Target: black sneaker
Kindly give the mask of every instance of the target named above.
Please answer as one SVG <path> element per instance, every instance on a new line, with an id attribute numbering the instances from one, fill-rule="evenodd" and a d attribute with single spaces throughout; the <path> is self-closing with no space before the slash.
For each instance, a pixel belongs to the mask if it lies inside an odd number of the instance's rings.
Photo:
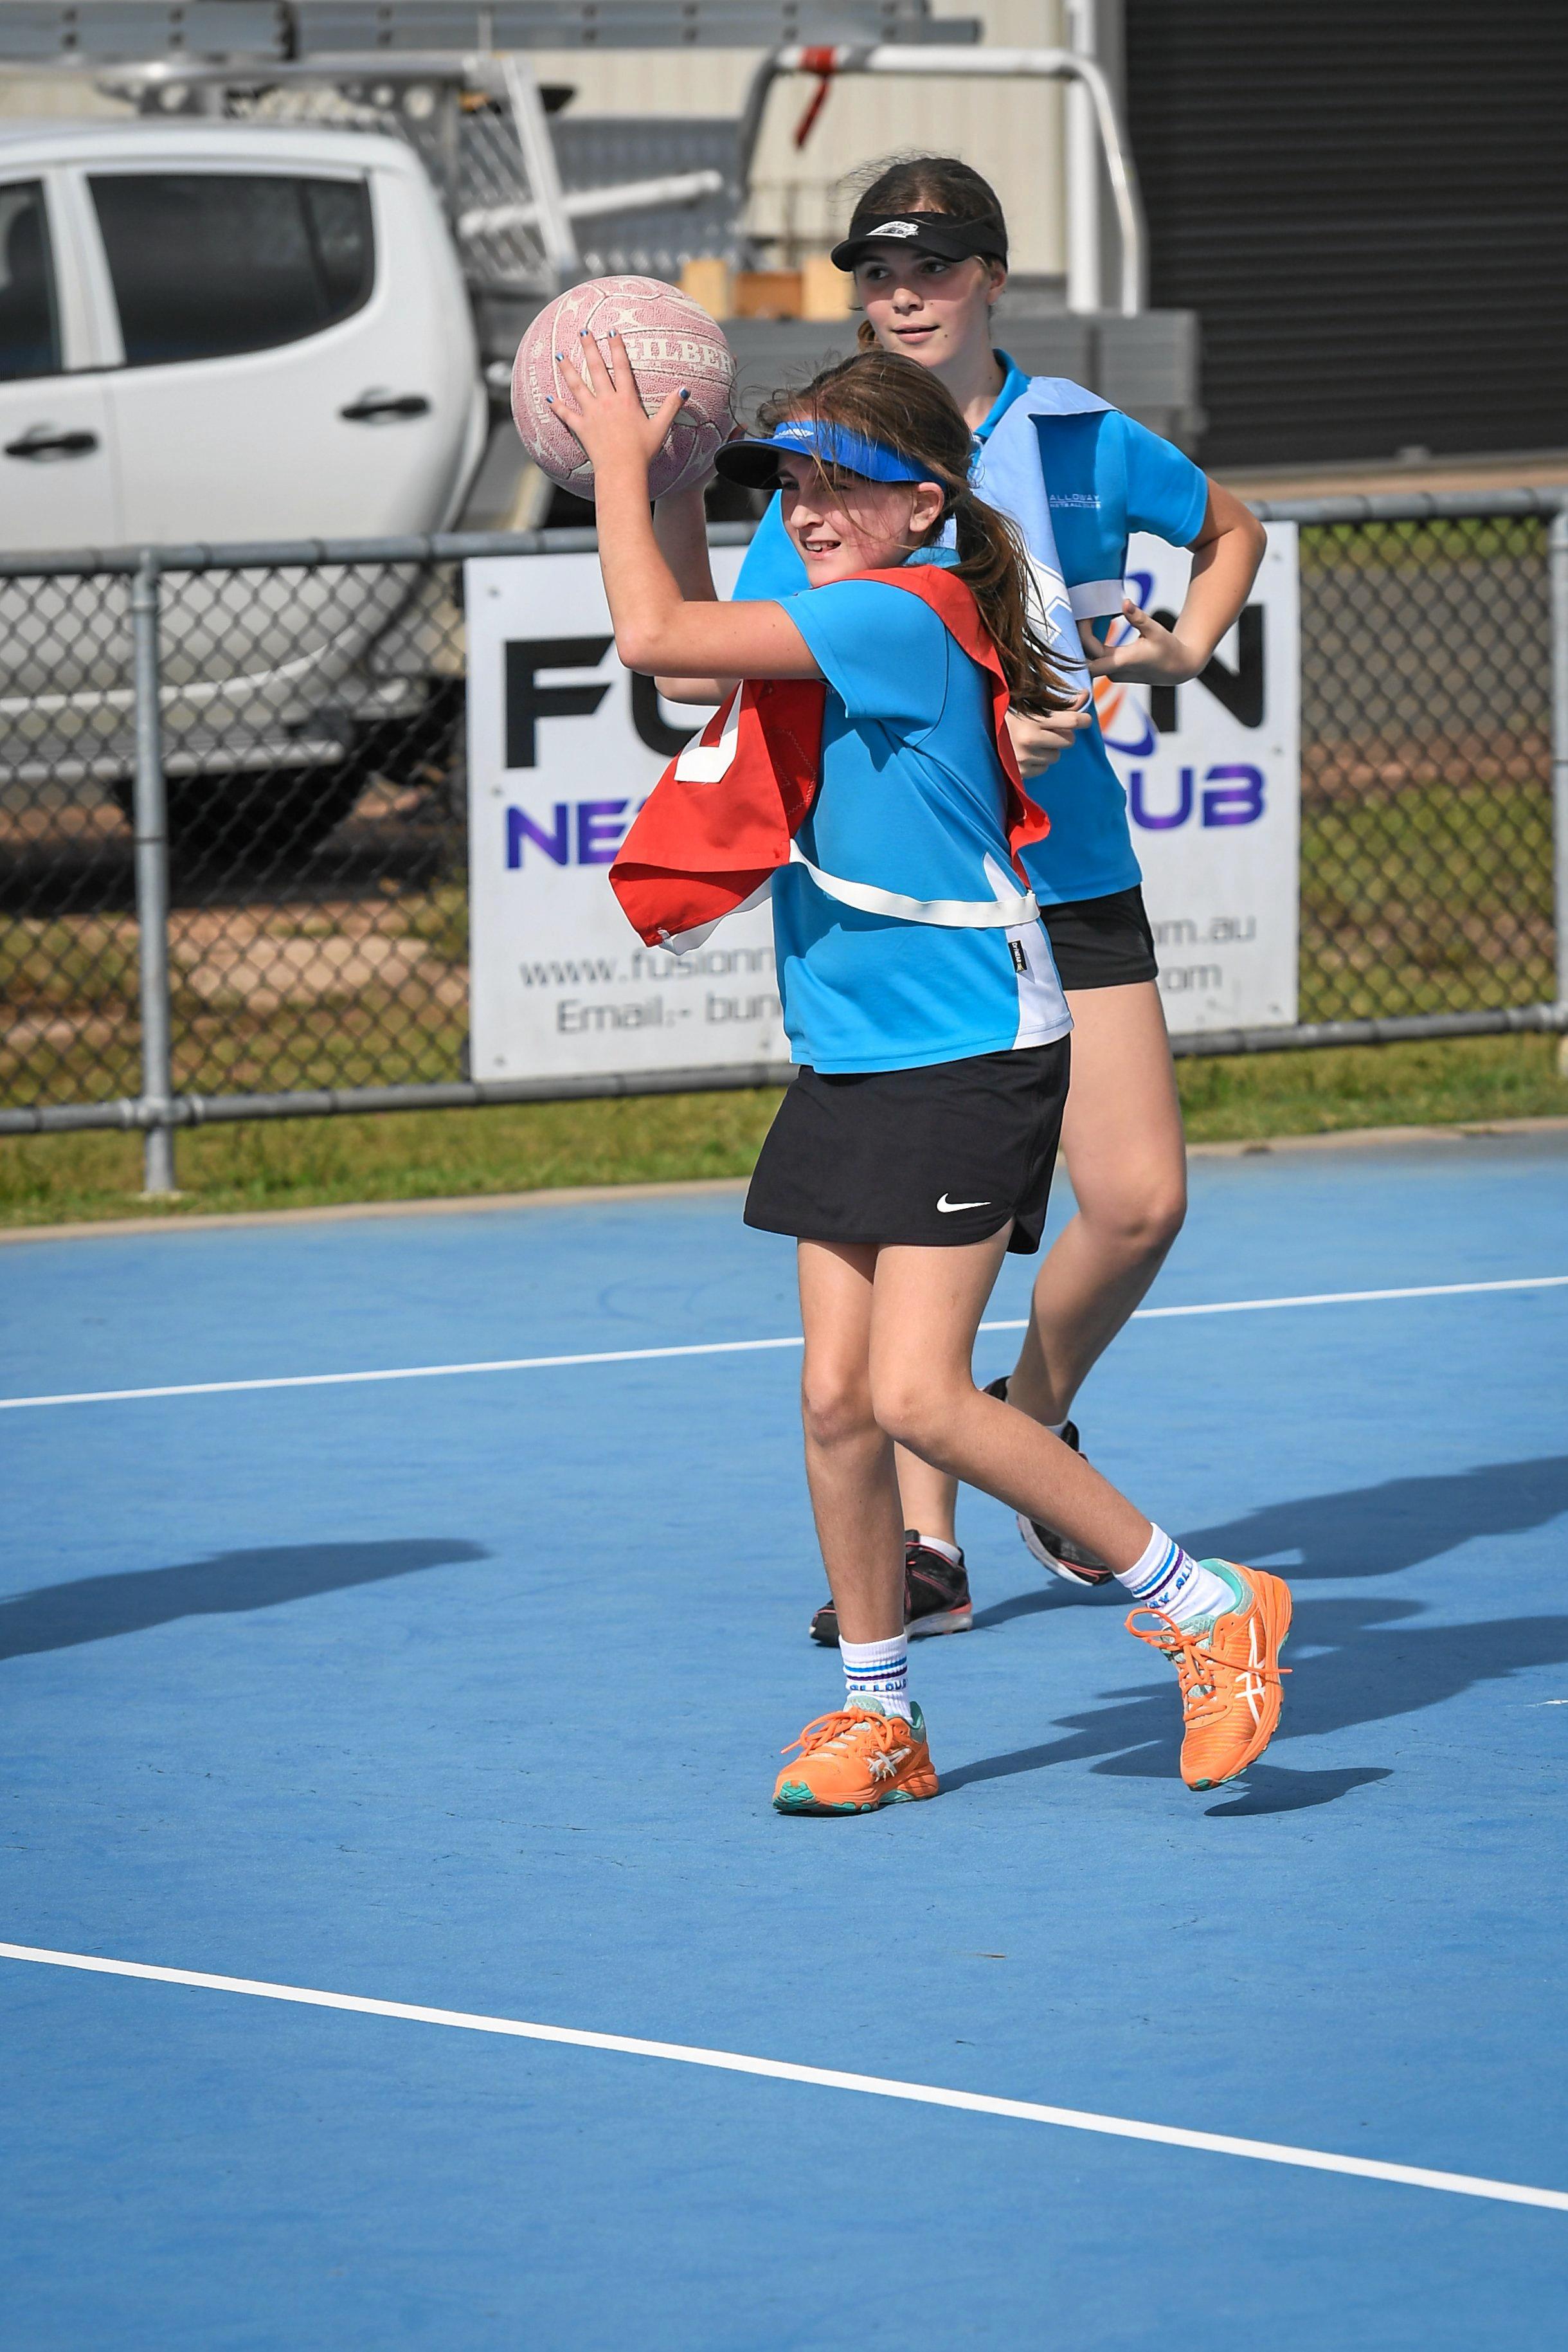
<path id="1" fill-rule="evenodd" d="M 1105 1561 L 1061 1533 L 1019 1513 L 1016 1521 L 1027 1549 L 1039 1563 L 1071 1583 L 1082 1587 L 1098 1587 L 1113 1580 L 1115 1573 Z M 1074 1423 L 1067 1421 L 1061 1433 L 1064 1443 L 1082 1454 L 1079 1433 Z M 1006 1402 L 1009 1383 L 1007 1375 L 988 1384 L 986 1391 Z"/>
<path id="2" fill-rule="evenodd" d="M 972 1603 L 962 1552 L 956 1564 L 920 1542 L 916 1533 L 905 1531 L 905 1630 L 910 1640 L 971 1630 L 973 1615 Z M 839 1630 L 835 1606 L 831 1599 L 819 1609 L 810 1622 L 810 1637 L 826 1647 L 839 1644 Z"/>

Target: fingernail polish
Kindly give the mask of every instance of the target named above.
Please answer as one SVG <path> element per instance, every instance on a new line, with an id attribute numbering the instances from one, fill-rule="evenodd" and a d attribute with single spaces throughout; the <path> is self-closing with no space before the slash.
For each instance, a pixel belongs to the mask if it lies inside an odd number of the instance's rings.
<path id="1" fill-rule="evenodd" d="M 688 400 L 690 396 L 690 393 L 688 388 L 682 388 L 680 392 L 680 398 L 683 403 Z"/>

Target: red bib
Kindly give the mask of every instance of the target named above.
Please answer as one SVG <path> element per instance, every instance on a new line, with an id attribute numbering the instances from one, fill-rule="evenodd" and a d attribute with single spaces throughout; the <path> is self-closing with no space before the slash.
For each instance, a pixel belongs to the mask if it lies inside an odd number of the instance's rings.
<path id="1" fill-rule="evenodd" d="M 790 861 L 792 839 L 810 813 L 819 789 L 826 684 L 819 680 L 747 680 L 665 771 L 632 825 L 610 872 L 610 883 L 633 928 L 647 945 L 682 946 L 684 935 L 706 929 L 759 894 L 775 871 Z M 1023 876 L 1019 851 L 1047 836 L 1050 820 L 1024 789 L 1006 721 L 1010 698 L 999 658 L 969 588 L 942 566 L 922 565 L 856 575 L 917 594 L 934 609 L 962 650 L 990 676 L 994 743 L 1006 780 L 1006 826 L 1013 866 Z"/>

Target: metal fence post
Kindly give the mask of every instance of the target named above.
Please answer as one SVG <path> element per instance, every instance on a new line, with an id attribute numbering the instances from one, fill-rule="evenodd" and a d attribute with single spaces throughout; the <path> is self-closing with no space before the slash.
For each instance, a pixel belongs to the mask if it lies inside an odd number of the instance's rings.
<path id="1" fill-rule="evenodd" d="M 133 814 L 142 1074 L 141 1110 L 144 1120 L 144 1191 L 149 1194 L 170 1194 L 176 1190 L 172 1122 L 172 1032 L 169 974 L 169 883 L 166 796 L 162 761 L 160 686 L 160 572 L 155 557 L 146 552 L 131 583 L 135 720 Z"/>
<path id="2" fill-rule="evenodd" d="M 1548 539 L 1551 583 L 1552 790 L 1556 1002 L 1559 1008 L 1568 1007 L 1568 502 L 1563 502 L 1550 519 Z M 1568 1039 L 1559 1045 L 1559 1065 L 1568 1076 Z"/>

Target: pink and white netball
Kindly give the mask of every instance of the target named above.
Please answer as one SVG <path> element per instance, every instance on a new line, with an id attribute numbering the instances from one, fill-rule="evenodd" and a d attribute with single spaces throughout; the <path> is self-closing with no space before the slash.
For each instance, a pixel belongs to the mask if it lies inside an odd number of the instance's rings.
<path id="1" fill-rule="evenodd" d="M 551 480 L 582 497 L 592 496 L 592 468 L 585 451 L 547 400 L 578 376 L 573 352 L 585 329 L 603 350 L 612 333 L 622 336 L 644 408 L 652 415 L 671 391 L 686 387 L 691 397 L 650 467 L 650 494 L 659 497 L 702 478 L 733 427 L 734 359 L 719 326 L 700 305 L 671 284 L 638 275 L 600 278 L 569 289 L 546 308 L 529 327 L 519 347 L 513 370 L 512 411 L 517 431 L 532 459 Z"/>

